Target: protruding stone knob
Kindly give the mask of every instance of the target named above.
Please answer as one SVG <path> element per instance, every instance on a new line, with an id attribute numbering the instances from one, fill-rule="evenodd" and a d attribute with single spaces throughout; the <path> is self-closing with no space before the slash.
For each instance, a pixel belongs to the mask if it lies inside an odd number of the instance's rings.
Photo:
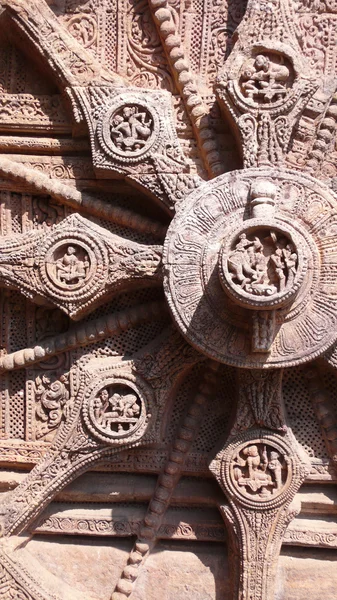
<path id="1" fill-rule="evenodd" d="M 277 194 L 278 190 L 277 186 L 269 180 L 262 179 L 254 181 L 251 185 L 251 198 L 252 218 L 269 217 L 274 211 L 276 199 Z"/>

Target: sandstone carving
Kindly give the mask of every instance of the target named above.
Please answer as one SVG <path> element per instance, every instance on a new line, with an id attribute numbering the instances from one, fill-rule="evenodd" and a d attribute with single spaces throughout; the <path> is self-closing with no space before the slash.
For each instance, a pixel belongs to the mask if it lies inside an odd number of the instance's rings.
<path id="1" fill-rule="evenodd" d="M 233 460 L 232 465 L 232 476 L 241 492 L 244 491 L 245 495 L 263 499 L 271 495 L 275 496 L 282 490 L 287 473 L 287 461 L 284 457 L 280 457 L 279 452 L 261 444 L 259 446 L 255 445 L 248 445 L 241 450 Z M 286 476 L 283 472 L 286 471 Z"/>
<path id="2" fill-rule="evenodd" d="M 0 596 L 6 600 L 168 600 L 172 598 L 222 600 L 224 593 L 233 600 L 334 597 L 337 580 L 327 574 L 331 565 L 321 549 L 337 549 L 336 507 L 337 455 L 337 293 L 336 8 L 332 1 L 278 0 L 203 2 L 196 0 L 1 0 L 0 9 Z M 299 553 L 302 546 L 315 560 L 315 570 L 306 578 Z"/>
<path id="3" fill-rule="evenodd" d="M 258 54 L 253 62 L 252 60 L 244 64 L 240 82 L 243 93 L 247 98 L 259 103 L 269 103 L 280 100 L 284 100 L 290 83 L 291 69 L 284 64 L 284 58 L 277 55 Z"/>

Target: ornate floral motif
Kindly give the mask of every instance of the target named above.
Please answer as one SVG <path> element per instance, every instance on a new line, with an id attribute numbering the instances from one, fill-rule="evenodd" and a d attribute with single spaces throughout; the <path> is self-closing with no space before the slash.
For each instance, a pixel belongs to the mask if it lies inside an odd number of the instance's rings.
<path id="1" fill-rule="evenodd" d="M 61 376 L 58 380 L 52 381 L 48 375 L 44 375 L 36 377 L 35 384 L 36 416 L 36 430 L 35 435 L 36 439 L 43 438 L 46 442 L 52 439 L 51 433 L 58 428 L 62 420 L 67 418 L 68 411 L 70 410 L 70 398 L 68 377 L 65 375 Z"/>
<path id="2" fill-rule="evenodd" d="M 19 128 L 25 130 L 47 129 L 59 133 L 68 133 L 70 129 L 69 119 L 66 113 L 62 100 L 61 95 L 35 95 L 23 94 L 0 94 L 0 130 L 9 130 Z"/>

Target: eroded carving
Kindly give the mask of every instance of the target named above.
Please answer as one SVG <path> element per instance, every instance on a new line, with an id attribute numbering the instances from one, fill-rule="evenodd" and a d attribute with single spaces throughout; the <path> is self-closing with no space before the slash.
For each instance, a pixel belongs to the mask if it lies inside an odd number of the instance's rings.
<path id="1" fill-rule="evenodd" d="M 252 295 L 270 297 L 284 292 L 287 287 L 292 287 L 296 275 L 298 258 L 296 250 L 293 244 L 285 235 L 278 237 L 278 232 L 265 230 L 256 230 L 251 233 L 241 233 L 233 243 L 234 248 L 230 251 L 227 261 L 228 269 L 233 283 Z"/>
<path id="2" fill-rule="evenodd" d="M 308 460 L 289 433 L 284 436 L 272 434 L 266 430 L 251 430 L 234 438 L 230 436 L 224 447 L 210 464 L 210 468 L 222 488 L 230 498 L 230 506 L 222 509 L 223 517 L 232 531 L 234 526 L 239 543 L 231 549 L 236 555 L 236 559 L 239 565 L 240 575 L 236 590 L 236 594 L 260 600 L 264 600 L 273 596 L 275 580 L 275 571 L 283 535 L 289 523 L 299 513 L 300 505 L 294 501 L 295 494 L 305 477 L 308 470 Z M 242 407 L 239 405 L 237 415 Z"/>
<path id="3" fill-rule="evenodd" d="M 61 375 L 60 378 L 53 381 L 48 375 L 44 374 L 35 378 L 35 386 L 36 416 L 37 421 L 36 434 L 36 439 L 44 438 L 47 442 L 51 439 L 50 435 L 54 430 L 58 428 L 62 420 L 67 418 L 68 411 L 70 410 L 70 402 L 69 381 L 67 375 Z"/>
<path id="4" fill-rule="evenodd" d="M 90 263 L 89 258 L 84 249 L 77 245 L 75 246 L 68 245 L 65 250 L 64 246 L 59 247 L 53 251 L 53 264 L 48 264 L 47 271 L 51 278 L 60 282 L 66 286 L 74 286 L 78 284 L 82 285 L 87 277 L 90 269 Z"/>
<path id="5" fill-rule="evenodd" d="M 103 429 L 106 434 L 116 434 L 123 435 L 125 432 L 130 433 L 135 429 L 139 420 L 142 410 L 141 400 L 134 391 L 123 386 L 115 385 L 109 389 L 105 388 L 92 400 L 92 408 L 94 424 L 98 427 Z"/>
<path id="6" fill-rule="evenodd" d="M 284 57 L 276 54 L 259 54 L 253 59 L 244 64 L 241 76 L 240 83 L 243 93 L 247 98 L 259 103 L 270 103 L 274 101 L 284 100 L 288 88 L 291 84 L 291 66 L 286 66 Z"/>
<path id="7" fill-rule="evenodd" d="M 84 405 L 84 417 L 86 424 L 94 436 L 105 442 L 121 444 L 126 441 L 137 441 L 143 436 L 152 420 L 152 412 L 154 408 L 151 397 L 150 389 L 142 380 L 130 375 L 121 373 L 107 379 L 104 386 L 100 385 L 90 386 L 86 394 Z"/>
<path id="8" fill-rule="evenodd" d="M 271 496 L 275 496 L 280 493 L 284 486 L 287 478 L 287 464 L 288 458 L 280 455 L 280 453 L 269 445 L 255 444 L 249 444 L 239 450 L 237 454 L 232 461 L 232 476 L 241 492 L 256 499 L 265 499 Z"/>
<path id="9" fill-rule="evenodd" d="M 104 229 L 78 215 L 72 215 L 53 227 L 24 234 L 18 239 L 10 239 L 2 244 L 0 250 L 0 280 L 3 284 L 15 286 L 30 299 L 43 298 L 59 307 L 74 318 L 78 318 L 83 310 L 88 311 L 93 309 L 98 300 L 110 293 L 112 289 L 121 289 L 123 280 L 128 282 L 133 278 L 141 280 L 144 276 L 150 280 L 160 278 L 161 252 L 160 246 L 148 246 L 125 240 L 115 235 L 106 233 Z"/>
<path id="10" fill-rule="evenodd" d="M 287 428 L 281 393 L 282 368 L 313 360 L 336 341 L 336 196 L 327 187 L 297 171 L 287 171 L 285 163 L 327 179 L 334 171 L 335 99 L 333 92 L 334 38 L 327 35 L 333 16 L 332 4 L 299 2 L 299 23 L 289 0 L 249 2 L 246 15 L 234 39 L 234 51 L 225 65 L 231 42 L 228 38 L 244 13 L 243 3 L 153 1 L 145 2 L 53 2 L 51 11 L 42 0 L 4 0 L 2 17 L 11 23 L 11 38 L 29 39 L 28 56 L 38 53 L 70 100 L 75 123 L 66 114 L 68 106 L 56 91 L 26 92 L 20 56 L 13 53 L 0 62 L 1 149 L 14 155 L 0 158 L 1 191 L 0 281 L 6 289 L 1 302 L 0 395 L 1 457 L 9 462 L 38 463 L 15 490 L 3 495 L 0 518 L 5 536 L 24 532 L 32 524 L 31 532 L 138 536 L 112 597 L 121 600 L 130 596 L 147 556 L 159 538 L 224 539 L 223 528 L 210 527 L 207 533 L 189 521 L 174 526 L 162 520 L 182 473 L 208 477 L 205 447 L 214 438 L 202 432 L 200 442 L 195 436 L 217 417 L 213 407 L 216 385 L 229 364 L 237 368 L 238 413 L 227 440 L 210 467 L 229 503 L 217 496 L 229 530 L 232 581 L 239 572 L 236 596 L 253 600 L 271 599 L 278 553 L 287 524 L 299 510 L 293 498 L 309 472 L 307 461 Z M 104 460 L 104 469 L 160 475 L 143 519 L 51 517 L 40 527 L 32 522 L 67 483 Z M 336 429 L 332 409 L 316 376 L 310 380 L 309 391 L 330 458 L 336 459 Z M 39 591 L 8 576 L 5 555 L 1 554 L 3 592 L 7 597 L 40 598 Z M 176 212 L 165 242 L 165 294 L 171 310 L 173 326 L 154 339 L 167 323 L 166 304 L 161 301 L 162 247 L 153 245 L 153 236 L 165 239 L 168 217 Z M 142 194 L 138 214 L 126 208 L 138 201 L 123 192 L 129 181 L 165 206 L 165 216 L 153 206 L 154 222 Z M 229 117 L 235 126 L 246 169 L 205 183 L 203 179 L 234 168 L 233 139 L 226 128 Z M 314 459 L 311 468 L 311 480 L 335 480 L 328 459 Z M 192 404 L 168 406 L 184 377 L 193 390 Z M 192 366 L 206 363 L 204 376 L 195 395 Z M 169 447 L 161 421 L 171 418 L 177 434 Z M 15 439 L 15 415 L 27 411 L 26 424 Z M 156 302 L 139 301 L 152 285 Z M 314 22 L 311 11 L 331 12 Z M 13 65 L 17 60 L 22 79 L 17 81 Z M 137 87 L 127 88 L 117 71 Z M 85 120 L 88 124 L 93 161 L 90 155 Z M 309 529 L 307 543 L 318 543 Z M 323 91 L 317 89 L 325 68 Z M 329 546 L 326 533 L 318 544 Z M 20 128 L 26 136 L 9 136 Z M 216 101 L 211 88 L 216 75 Z M 76 326 L 67 319 L 85 319 Z M 225 364 L 207 363 L 207 356 Z M 22 336 L 18 325 L 27 319 Z M 328 359 L 335 366 L 334 350 Z M 139 338 L 135 327 L 144 327 Z M 296 541 L 296 529 L 288 537 Z M 228 390 L 228 403 L 235 399 Z"/>
<path id="11" fill-rule="evenodd" d="M 327 189 L 298 173 L 260 168 L 224 176 L 189 195 L 170 226 L 164 248 L 165 290 L 174 320 L 189 341 L 207 355 L 230 364 L 243 365 L 253 368 L 282 366 L 306 361 L 329 348 L 335 335 L 334 294 L 333 259 L 327 242 L 333 231 L 335 197 Z M 325 218 L 321 219 L 314 206 L 325 208 Z M 308 347 L 307 340 L 316 340 Z M 259 317 L 256 311 L 265 311 Z M 188 264 L 189 277 L 185 277 Z"/>
<path id="12" fill-rule="evenodd" d="M 110 134 L 115 147 L 122 152 L 133 154 L 142 150 L 146 150 L 150 143 L 150 137 L 153 131 L 153 119 L 146 108 L 138 106 L 126 106 L 114 112 L 111 116 Z"/>

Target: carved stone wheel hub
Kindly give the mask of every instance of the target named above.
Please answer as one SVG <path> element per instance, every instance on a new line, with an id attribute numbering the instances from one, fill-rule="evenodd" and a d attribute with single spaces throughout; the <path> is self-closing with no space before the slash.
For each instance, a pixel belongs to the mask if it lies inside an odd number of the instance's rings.
<path id="1" fill-rule="evenodd" d="M 337 259 L 331 250 L 333 246 L 337 229 L 337 201 L 335 195 L 323 184 L 307 176 L 288 170 L 265 168 L 254 168 L 223 175 L 207 183 L 187 197 L 168 230 L 164 251 L 165 279 L 164 284 L 166 296 L 175 322 L 186 339 L 201 352 L 226 364 L 250 368 L 273 368 L 291 366 L 311 360 L 319 355 L 336 341 L 337 277 Z"/>

